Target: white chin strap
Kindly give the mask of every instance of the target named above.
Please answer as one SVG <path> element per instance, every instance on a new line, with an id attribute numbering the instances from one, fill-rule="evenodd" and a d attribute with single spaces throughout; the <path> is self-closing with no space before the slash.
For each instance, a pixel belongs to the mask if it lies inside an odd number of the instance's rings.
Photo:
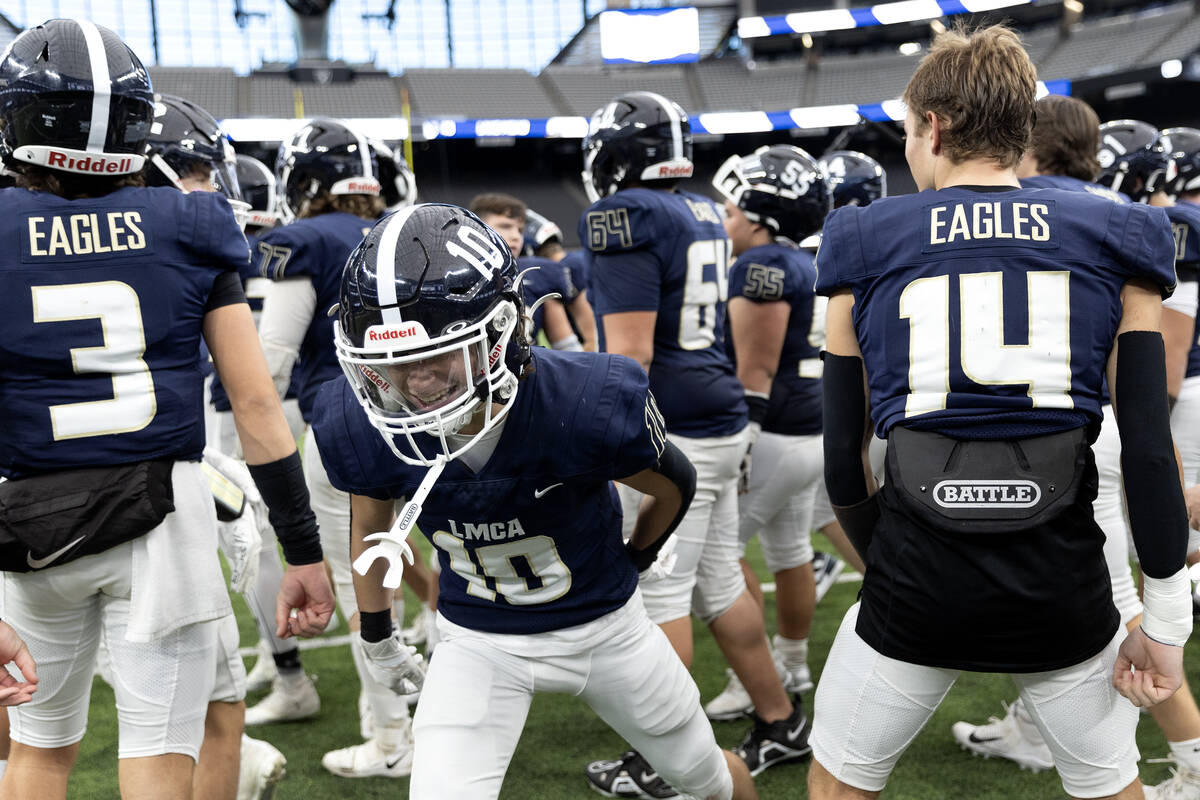
<path id="1" fill-rule="evenodd" d="M 365 577 L 377 559 L 384 558 L 389 567 L 382 581 L 384 588 L 395 589 L 400 587 L 405 559 L 411 566 L 415 559 L 411 546 L 406 542 L 410 532 L 414 529 L 422 509 L 422 505 L 448 462 L 444 456 L 438 456 L 424 477 L 410 500 L 403 508 L 389 531 L 374 533 L 365 537 L 364 542 L 379 542 L 365 551 L 353 562 L 353 569 Z"/>

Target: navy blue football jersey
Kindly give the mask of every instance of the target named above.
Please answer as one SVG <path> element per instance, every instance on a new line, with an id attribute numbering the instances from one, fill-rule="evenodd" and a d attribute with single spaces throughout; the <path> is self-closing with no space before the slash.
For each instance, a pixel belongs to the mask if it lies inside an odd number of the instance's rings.
<path id="1" fill-rule="evenodd" d="M 529 634 L 580 625 L 621 607 L 632 594 L 638 577 L 622 541 L 620 505 L 612 481 L 657 465 L 666 437 L 644 373 L 631 359 L 613 355 L 533 349 L 534 372 L 523 379 L 492 456 L 477 474 L 458 460 L 450 461 L 424 503 L 417 525 L 436 548 L 441 567 L 438 608 L 451 621 L 472 629 L 501 633 Z M 427 470 L 400 462 L 369 422 L 348 383 L 343 378 L 327 383 L 319 394 L 312 426 L 332 485 L 345 491 L 382 499 L 411 497 Z"/>
<path id="2" fill-rule="evenodd" d="M 588 290 L 588 260 L 586 251 L 580 250 L 567 253 L 559 263 L 566 270 L 567 276 L 569 296 L 565 299 L 569 302 L 573 301 L 578 294 Z"/>
<path id="3" fill-rule="evenodd" d="M 539 257 L 524 257 L 519 260 L 519 271 L 530 270 L 522 277 L 522 287 L 525 304 L 529 306 L 545 295 L 555 293 L 559 294 L 564 304 L 570 301 L 566 271 L 559 262 Z M 544 328 L 544 308 L 537 308 L 533 315 L 534 330 L 531 336 L 535 341 Z"/>
<path id="4" fill-rule="evenodd" d="M 849 288 L 855 297 L 853 319 L 869 380 L 872 416 L 881 437 L 896 423 L 960 438 L 1000 438 L 1030 436 L 1099 423 L 1102 375 L 1121 314 L 1120 291 L 1127 279 L 1142 278 L 1161 286 L 1168 296 L 1174 287 L 1174 241 L 1163 209 L 1113 201 L 1079 191 L 952 187 L 835 210 L 828 218 L 817 262 L 817 291 L 826 294 Z"/>
<path id="5" fill-rule="evenodd" d="M 225 198 L 215 193 L 184 194 L 173 188 L 127 188 L 102 197 L 68 200 L 49 193 L 7 188 L 0 193 L 0 234 L 10 246 L 0 260 L 0 325 L 5 343 L 0 349 L 0 405 L 5 412 L 4 432 L 0 439 L 0 473 L 11 478 L 60 469 L 127 463 L 156 458 L 199 460 L 204 446 L 201 328 L 209 296 L 219 273 L 240 270 L 248 259 L 248 246 Z"/>
<path id="6" fill-rule="evenodd" d="M 740 255 L 731 268 L 729 278 L 729 297 L 743 297 L 755 303 L 787 302 L 791 310 L 778 368 L 771 387 L 767 415 L 763 422 L 763 431 L 787 435 L 810 435 L 822 431 L 822 397 L 820 352 L 824 344 L 826 298 L 813 292 L 816 275 L 812 257 L 809 253 L 783 243 L 772 243 L 749 249 Z M 735 352 L 731 338 L 727 349 L 732 358 Z"/>
<path id="7" fill-rule="evenodd" d="M 239 272 L 256 327 L 260 321 L 267 280 L 261 276 L 263 254 L 258 252 L 257 245 L 258 241 L 257 237 L 247 237 L 252 256 Z M 227 412 L 231 410 L 231 404 L 218 375 L 214 375 L 210 388 L 210 402 L 217 411 Z M 285 398 L 294 400 L 298 395 L 298 380 L 294 373 Z M 207 359 L 207 349 L 203 355 Z"/>
<path id="8" fill-rule="evenodd" d="M 372 222 L 351 214 L 336 212 L 298 220 L 288 225 L 268 231 L 261 236 L 252 255 L 261 277 L 276 281 L 298 278 L 310 279 L 316 291 L 315 313 L 303 340 L 293 374 L 293 380 L 297 387 L 301 415 L 306 422 L 311 422 L 313 404 L 320 385 L 341 374 L 333 344 L 332 322 L 326 312 L 338 302 L 342 272 L 348 257 L 372 226 Z"/>
<path id="9" fill-rule="evenodd" d="M 579 233 L 589 252 L 589 297 L 596 311 L 600 349 L 605 350 L 604 315 L 637 311 L 657 311 L 649 383 L 666 418 L 668 431 L 687 437 L 712 437 L 732 435 L 746 426 L 747 414 L 742 387 L 723 348 L 728 282 L 729 245 L 718 208 L 711 199 L 690 193 L 637 188 L 623 190 L 592 205 L 580 219 Z"/>
<path id="10" fill-rule="evenodd" d="M 1200 276 L 1200 204 L 1182 201 L 1173 206 L 1165 209 L 1170 220 L 1175 239 L 1175 249 L 1176 265 L 1180 280 L 1197 280 Z M 1189 353 L 1185 377 L 1190 378 L 1200 376 L 1200 312 L 1196 316 L 1196 326 L 1193 333 L 1193 342 Z"/>
<path id="11" fill-rule="evenodd" d="M 1025 188 L 1052 188 L 1073 191 L 1085 192 L 1108 199 L 1113 202 L 1124 203 L 1131 203 L 1131 198 L 1127 195 L 1098 184 L 1081 180 L 1074 177 L 1063 175 L 1039 175 L 1020 180 L 1021 186 Z"/>

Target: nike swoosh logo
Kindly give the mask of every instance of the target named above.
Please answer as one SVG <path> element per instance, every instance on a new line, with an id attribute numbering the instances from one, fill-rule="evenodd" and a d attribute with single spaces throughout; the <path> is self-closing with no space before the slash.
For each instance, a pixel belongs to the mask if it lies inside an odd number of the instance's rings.
<path id="1" fill-rule="evenodd" d="M 974 732 L 969 734 L 969 741 L 976 743 L 984 743 L 993 741 L 997 740 L 1002 737 L 993 737 L 981 738 L 977 736 Z"/>
<path id="2" fill-rule="evenodd" d="M 802 718 L 795 729 L 789 730 L 788 735 L 788 739 L 792 740 L 799 736 L 804 727 L 806 723 L 806 719 Z"/>
<path id="3" fill-rule="evenodd" d="M 644 785 L 649 784 L 653 782 L 659 778 L 656 772 L 647 773 L 643 772 L 641 776 L 641 783 Z"/>
<path id="4" fill-rule="evenodd" d="M 535 499 L 539 499 L 552 490 L 558 487 L 563 485 L 563 483 L 559 482 L 540 490 L 535 489 L 534 492 Z"/>
<path id="5" fill-rule="evenodd" d="M 43 558 L 34 558 L 31 552 L 27 552 L 26 560 L 28 565 L 33 569 L 40 569 L 50 564 L 86 538 L 82 536 Z"/>

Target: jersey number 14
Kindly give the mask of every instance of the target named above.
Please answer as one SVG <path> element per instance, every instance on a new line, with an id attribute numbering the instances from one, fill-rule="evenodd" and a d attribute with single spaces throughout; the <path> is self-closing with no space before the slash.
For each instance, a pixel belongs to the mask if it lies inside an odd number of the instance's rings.
<path id="1" fill-rule="evenodd" d="M 1041 271 L 1027 273 L 1028 335 L 1025 344 L 1005 344 L 1003 274 L 999 272 L 960 274 L 957 281 L 960 310 L 960 369 L 969 381 L 982 385 L 1026 385 L 1034 408 L 1072 408 L 1071 377 L 1069 271 Z M 951 343 L 950 304 L 953 281 L 949 275 L 916 279 L 906 286 L 899 299 L 899 316 L 909 321 L 909 392 L 904 413 L 908 417 L 944 409 L 951 389 Z"/>

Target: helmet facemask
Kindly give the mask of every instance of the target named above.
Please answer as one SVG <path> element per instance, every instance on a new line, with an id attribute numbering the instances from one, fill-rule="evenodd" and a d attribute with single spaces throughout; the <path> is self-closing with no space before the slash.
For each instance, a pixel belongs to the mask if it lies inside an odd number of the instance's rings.
<path id="1" fill-rule="evenodd" d="M 397 457 L 409 464 L 426 466 L 461 456 L 501 421 L 516 393 L 518 377 L 509 367 L 505 355 L 521 320 L 516 303 L 504 298 L 476 323 L 455 326 L 431 338 L 418 321 L 373 326 L 365 332 L 363 347 L 353 345 L 339 323 L 335 323 L 335 343 L 339 361 L 370 421 L 382 434 Z M 479 421 L 479 429 L 470 433 L 465 441 L 450 440 L 472 421 Z M 421 432 L 432 439 L 432 446 L 413 437 Z"/>

